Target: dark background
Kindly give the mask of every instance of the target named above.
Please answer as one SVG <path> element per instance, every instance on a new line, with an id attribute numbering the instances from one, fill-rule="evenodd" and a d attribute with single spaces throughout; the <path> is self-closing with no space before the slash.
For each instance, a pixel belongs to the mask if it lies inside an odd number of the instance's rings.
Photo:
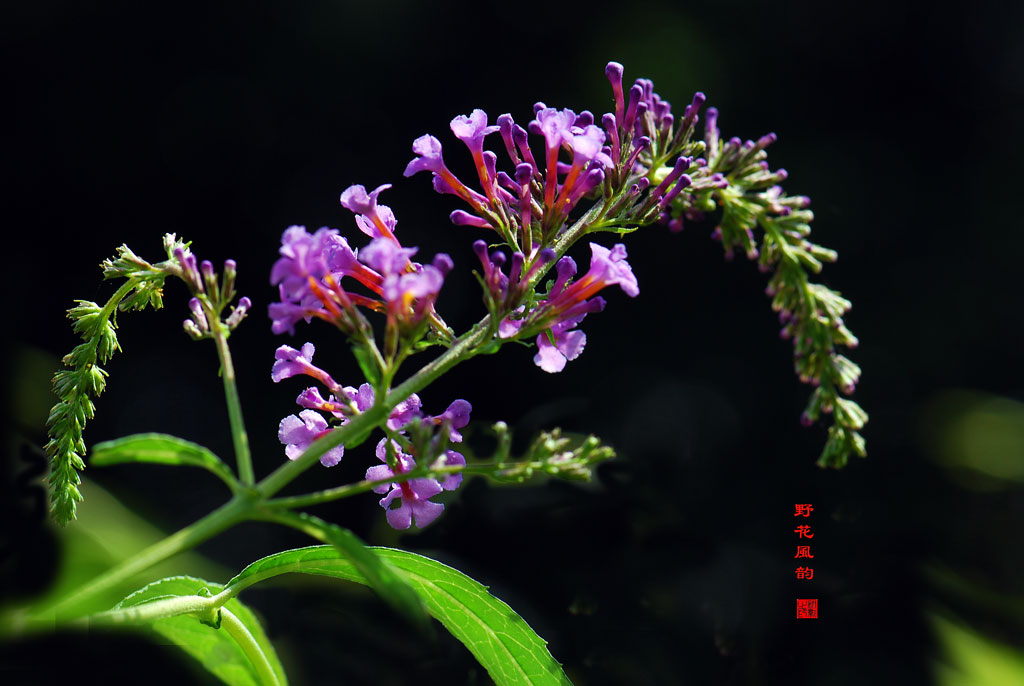
<path id="1" fill-rule="evenodd" d="M 462 147 L 446 132 L 449 119 L 477 107 L 528 121 L 534 101 L 600 113 L 612 107 L 604 63 L 622 61 L 628 80 L 648 76 L 679 113 L 697 89 L 720 109 L 723 136 L 779 135 L 768 159 L 791 172 L 786 189 L 813 197 L 816 239 L 842 256 L 821 278 L 855 302 L 846 322 L 863 343 L 851 356 L 865 370 L 856 398 L 873 417 L 866 430 L 869 456 L 838 472 L 815 468 L 825 430 L 798 425 L 809 388 L 799 385 L 754 265 L 724 262 L 708 222 L 674 236 L 656 226 L 628 237 L 630 259 L 642 287 L 636 301 L 612 292 L 606 312 L 587 319 L 588 348 L 558 376 L 539 371 L 525 348 L 471 361 L 422 394 L 427 408 L 438 413 L 456 396 L 471 400 L 477 442 L 490 422 L 507 419 L 523 441 L 541 427 L 599 434 L 621 452 L 590 487 L 551 483 L 520 490 L 468 482 L 438 522 L 421 533 L 394 535 L 370 495 L 317 511 L 368 540 L 434 555 L 483 582 L 532 623 L 576 684 L 799 684 L 926 683 L 942 652 L 926 616 L 942 609 L 1000 641 L 1019 640 L 1021 620 L 934 585 L 926 570 L 944 568 L 999 597 L 1019 597 L 1023 500 L 1019 483 L 973 483 L 937 466 L 930 441 L 941 429 L 931 409 L 958 388 L 1024 400 L 1019 262 L 1024 246 L 1015 197 L 1021 165 L 1020 108 L 1024 87 L 1024 16 L 1007 4 L 950 10 L 896 3 L 579 3 L 563 10 L 520 3 L 298 3 L 21 3 L 7 7 L 3 31 L 8 300 L 11 434 L 21 441 L 43 443 L 47 379 L 76 340 L 62 315 L 76 297 L 104 301 L 114 289 L 100 282 L 97 264 L 123 242 L 155 261 L 165 231 L 189 238 L 200 259 L 239 261 L 239 290 L 255 302 L 253 315 L 232 340 L 258 476 L 284 459 L 275 431 L 302 384 L 269 382 L 274 347 L 315 340 L 319 362 L 345 384 L 358 382 L 341 340 L 324 327 L 301 328 L 296 339 L 271 337 L 264 310 L 275 294 L 267 281 L 281 232 L 291 224 L 356 228 L 336 197 L 349 184 L 395 184 L 381 199 L 395 210 L 403 243 L 452 255 L 457 267 L 438 303 L 444 316 L 461 330 L 483 313 L 468 267 L 477 230 L 448 225 L 455 199 L 433 194 L 426 176 L 402 179 L 412 139 L 428 131 L 441 138 L 456 169 Z M 296 683 L 488 683 L 470 655 L 451 639 L 427 645 L 371 596 L 295 580 L 249 592 Z M 124 315 L 109 386 L 85 435 L 89 444 L 140 430 L 174 433 L 231 455 L 212 345 L 189 343 L 178 323 L 187 315 L 183 287 L 168 287 L 166 312 Z M 127 640 L 62 638 L 9 645 L 2 655 L 18 678 L 46 678 L 86 669 L 129 680 L 129 666 L 158 664 L 157 681 L 202 679 L 168 649 Z M 88 475 L 167 530 L 177 530 L 224 500 L 218 483 L 153 467 L 121 467 Z M 56 553 L 52 536 L 27 507 L 16 510 L 4 559 L 5 587 L 27 593 L 45 588 Z M 269 526 L 245 525 L 200 550 L 230 569 L 306 539 Z M 793 579 L 795 502 L 813 502 L 815 580 Z M 358 478 L 373 459 L 365 447 L 348 455 L 336 472 L 311 471 L 295 486 L 310 489 Z M 820 598 L 820 620 L 794 620 L 796 597 Z"/>

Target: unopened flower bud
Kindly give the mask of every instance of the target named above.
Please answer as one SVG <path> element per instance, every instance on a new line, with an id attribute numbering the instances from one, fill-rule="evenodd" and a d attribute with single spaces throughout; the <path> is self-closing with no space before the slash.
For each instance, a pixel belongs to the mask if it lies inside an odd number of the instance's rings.
<path id="1" fill-rule="evenodd" d="M 230 302 L 234 295 L 234 285 L 237 274 L 237 263 L 232 259 L 227 259 L 224 263 L 222 283 L 222 289 L 221 296 L 224 302 Z"/>
<path id="2" fill-rule="evenodd" d="M 194 321 L 190 319 L 186 319 L 183 323 L 183 330 L 194 340 L 200 340 L 203 336 L 203 334 L 196 325 Z"/>
<path id="3" fill-rule="evenodd" d="M 200 331 L 205 332 L 209 331 L 209 324 L 202 306 L 198 298 L 192 297 L 188 304 L 190 310 L 192 314 L 192 319 L 194 320 Z"/>
<path id="4" fill-rule="evenodd" d="M 229 329 L 235 329 L 245 317 L 251 306 L 251 300 L 247 297 L 242 297 L 228 318 L 225 322 Z"/>

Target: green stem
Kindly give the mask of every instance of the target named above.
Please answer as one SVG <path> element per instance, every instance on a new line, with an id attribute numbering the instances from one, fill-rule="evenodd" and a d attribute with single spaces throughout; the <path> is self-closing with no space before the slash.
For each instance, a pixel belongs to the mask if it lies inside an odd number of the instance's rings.
<path id="1" fill-rule="evenodd" d="M 271 499 L 263 503 L 263 508 L 292 510 L 325 503 L 370 491 L 378 486 L 407 481 L 416 478 L 435 478 L 456 473 L 489 475 L 500 469 L 507 469 L 509 464 L 487 463 L 476 463 L 469 465 L 455 465 L 431 469 L 416 469 L 379 480 L 365 480 L 341 486 L 301 495 Z"/>
<path id="2" fill-rule="evenodd" d="M 101 311 L 99 318 L 102 323 L 105 323 L 113 314 L 122 299 L 133 289 L 139 285 L 145 279 L 140 279 L 129 277 L 118 289 L 105 305 Z"/>
<path id="3" fill-rule="evenodd" d="M 281 683 L 259 644 L 241 621 L 225 607 L 220 607 L 221 626 L 235 641 L 245 654 L 255 668 L 261 683 L 270 686 L 277 686 Z"/>
<path id="4" fill-rule="evenodd" d="M 227 334 L 218 315 L 208 317 L 212 336 L 216 344 L 218 354 L 221 364 L 223 382 L 239 477 L 244 486 L 251 487 L 255 482 L 248 439 L 241 410 L 241 406 L 232 359 L 227 339 Z"/>
<path id="5" fill-rule="evenodd" d="M 103 573 L 61 600 L 56 604 L 34 614 L 59 617 L 72 615 L 75 608 L 87 600 L 124 582 L 142 571 L 179 553 L 190 549 L 247 518 L 253 509 L 252 500 L 242 496 L 235 496 L 232 500 L 194 523 L 171 535 Z"/>
<path id="6" fill-rule="evenodd" d="M 101 625 L 138 624 L 145 623 L 186 614 L 197 613 L 206 614 L 216 610 L 220 603 L 227 602 L 222 596 L 205 597 L 196 595 L 165 598 L 134 606 L 117 608 L 87 617 L 90 626 Z"/>

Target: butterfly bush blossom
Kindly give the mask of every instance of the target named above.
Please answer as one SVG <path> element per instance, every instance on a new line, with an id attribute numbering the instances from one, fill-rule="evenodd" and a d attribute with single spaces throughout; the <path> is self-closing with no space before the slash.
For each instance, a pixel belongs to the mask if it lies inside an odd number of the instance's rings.
<path id="1" fill-rule="evenodd" d="M 232 499 L 200 520 L 95 577 L 55 602 L 16 616 L 18 627 L 64 620 L 108 623 L 148 621 L 189 613 L 206 619 L 219 613 L 223 597 L 165 596 L 141 608 L 126 601 L 91 618 L 75 614 L 149 565 L 165 560 L 242 521 L 270 521 L 308 533 L 357 561 L 366 581 L 414 619 L 427 620 L 407 588 L 350 532 L 304 509 L 373 490 L 391 528 L 429 527 L 444 511 L 446 498 L 470 474 L 517 484 L 540 474 L 587 481 L 595 464 L 615 454 L 594 435 L 581 440 L 556 428 L 541 432 L 521 454 L 512 455 L 512 436 L 504 421 L 492 424 L 497 444 L 491 457 L 475 458 L 464 440 L 474 407 L 457 398 L 439 413 L 419 396 L 443 375 L 478 356 L 495 354 L 511 342 L 532 349 L 533 363 L 545 373 L 560 373 L 592 343 L 582 329 L 587 317 L 617 303 L 640 292 L 623 237 L 642 228 L 661 223 L 671 234 L 707 220 L 727 260 L 743 254 L 769 276 L 766 292 L 792 350 L 796 378 L 813 387 L 801 423 L 831 419 L 819 466 L 842 467 L 853 453 L 864 457 L 867 415 L 852 398 L 861 369 L 837 350 L 858 345 L 842 319 L 852 304 L 812 277 L 837 254 L 811 242 L 809 199 L 783 192 L 786 170 L 769 167 L 766 149 L 777 140 L 772 132 L 752 141 L 721 134 L 718 111 L 709 106 L 699 131 L 704 94 L 698 93 L 676 114 L 646 78 L 624 85 L 622 65 L 611 61 L 604 70 L 611 88 L 610 111 L 601 115 L 537 102 L 522 125 L 506 112 L 495 119 L 479 108 L 450 120 L 451 134 L 467 149 L 472 171 L 456 177 L 446 162 L 440 139 L 428 133 L 414 139 L 405 177 L 427 172 L 436 191 L 459 205 L 447 217 L 468 244 L 454 255 L 469 262 L 482 291 L 481 319 L 460 334 L 441 317 L 442 292 L 456 261 L 444 253 L 431 256 L 404 242 L 395 212 L 380 201 L 392 185 L 349 185 L 338 198 L 354 223 L 344 229 L 287 227 L 269 277 L 278 297 L 268 308 L 273 333 L 294 335 L 303 323 L 321 320 L 339 331 L 361 377 L 351 385 L 339 384 L 312 342 L 278 346 L 270 372 L 274 383 L 299 383 L 296 407 L 277 427 L 285 458 L 263 479 L 255 472 L 228 340 L 251 307 L 249 298 L 235 299 L 236 264 L 229 259 L 218 276 L 212 262 L 197 260 L 186 241 L 164 235 L 165 261 L 149 263 L 124 246 L 103 263 L 104 277 L 126 280 L 104 305 L 81 299 L 68 313 L 83 341 L 66 356 L 53 384 L 60 400 L 48 417 L 52 513 L 62 526 L 75 517 L 85 445 L 82 432 L 108 376 L 101 366 L 120 348 L 115 330 L 117 312 L 161 306 L 166 279 L 182 279 L 191 293 L 184 329 L 189 337 L 216 343 L 237 469 L 191 443 L 166 435 L 132 436 L 93 447 L 96 464 L 143 458 L 148 451 L 203 454 L 201 463 L 231 487 Z M 318 459 L 336 477 L 359 479 L 301 494 L 278 495 Z M 263 642 L 250 666 L 271 682 L 281 680 L 274 652 Z M 501 621 L 537 656 L 544 642 L 505 614 Z M 229 584 L 236 592 L 255 580 L 251 571 L 272 569 L 262 562 L 247 568 Z M 508 676 L 505 657 L 480 659 L 491 674 Z M 376 446 L 368 464 L 352 464 L 362 443 Z M 304 563 L 328 559 L 321 551 L 300 551 Z M 548 670 L 553 681 L 566 681 L 552 657 Z M 585 242 L 589 245 L 589 266 L 577 267 Z M 411 373 L 405 363 L 431 356 Z M 416 569 L 434 570 L 430 560 L 419 560 Z"/>
<path id="2" fill-rule="evenodd" d="M 588 339 L 580 327 L 587 315 L 604 311 L 608 287 L 617 286 L 630 298 L 640 292 L 624 243 L 590 242 L 590 265 L 582 276 L 568 250 L 582 237 L 606 230 L 621 235 L 658 222 L 675 232 L 721 207 L 722 219 L 711 235 L 722 243 L 728 259 L 738 247 L 764 271 L 776 271 L 768 288 L 787 335 L 793 338 L 798 376 L 817 388 L 802 421 L 809 423 L 823 413 L 835 412 L 837 423 L 829 433 L 832 453 L 864 452 L 857 430 L 866 417 L 856 404 L 835 395 L 852 392 L 860 370 L 832 347 L 857 344 L 839 318 L 849 306 L 838 294 L 813 284 L 801 291 L 792 287 L 835 255 L 806 241 L 807 198 L 785 195 L 778 184 L 786 178 L 785 170 L 770 171 L 763 150 L 776 140 L 772 133 L 753 141 L 721 140 L 716 109 L 708 108 L 703 140 L 695 140 L 705 96 L 697 92 L 678 118 L 645 78 L 625 89 L 622 65 L 611 61 L 604 72 L 611 86 L 613 111 L 600 115 L 537 103 L 525 127 L 506 112 L 493 120 L 480 108 L 450 120 L 450 133 L 468 149 L 475 179 L 459 179 L 446 164 L 441 140 L 428 133 L 414 139 L 405 177 L 428 171 L 436 192 L 457 197 L 463 206 L 448 215 L 454 225 L 487 232 L 488 238 L 472 243 L 487 313 L 476 349 L 467 349 L 467 357 L 512 341 L 531 342 L 537 348 L 532 360 L 543 372 L 558 373 L 583 352 Z M 399 241 L 395 212 L 378 201 L 390 183 L 369 190 L 356 183 L 339 196 L 367 243 L 358 248 L 339 229 L 322 228 L 311 234 L 301 225 L 287 228 L 270 278 L 280 297 L 269 309 L 274 333 L 294 333 L 297 323 L 317 318 L 331 323 L 351 339 L 368 383 L 345 388 L 312 362 L 313 344 L 278 349 L 272 375 L 275 382 L 302 374 L 320 383 L 302 391 L 296 402 L 303 410 L 282 420 L 278 436 L 293 460 L 318 438 L 373 407 L 391 390 L 391 380 L 405 357 L 431 345 L 453 345 L 457 339 L 437 313 L 438 298 L 454 260 L 440 253 L 427 264 L 414 261 L 419 249 Z M 383 463 L 366 470 L 393 527 L 425 526 L 444 509 L 430 498 L 457 487 L 462 477 L 453 469 L 442 478 L 420 477 L 428 460 L 433 470 L 467 464 L 464 457 L 446 446 L 460 442 L 471 408 L 465 400 L 454 401 L 442 415 L 426 416 L 415 392 L 392 403 L 375 455 Z M 367 312 L 384 316 L 384 345 L 379 348 Z M 320 458 L 327 467 L 338 463 L 345 448 L 337 445 Z M 410 428 L 435 432 L 426 444 L 413 440 Z M 508 158 L 503 170 L 489 142 Z M 765 233 L 759 248 L 754 231 L 759 228 Z"/>

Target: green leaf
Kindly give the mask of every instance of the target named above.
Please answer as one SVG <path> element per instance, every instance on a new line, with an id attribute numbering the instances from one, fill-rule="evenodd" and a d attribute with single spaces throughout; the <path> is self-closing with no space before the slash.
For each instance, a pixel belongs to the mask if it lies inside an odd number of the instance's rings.
<path id="1" fill-rule="evenodd" d="M 163 618 L 151 622 L 150 627 L 165 639 L 178 646 L 202 664 L 205 669 L 232 686 L 260 686 L 264 684 L 287 684 L 287 679 L 277 654 L 253 612 L 236 599 L 231 599 L 222 606 L 228 613 L 219 613 L 216 618 L 200 618 L 192 614 Z M 118 604 L 115 609 L 127 608 L 170 597 L 193 596 L 207 596 L 221 592 L 224 586 L 189 576 L 175 576 L 156 581 L 130 595 Z M 237 619 L 237 623 L 226 627 L 226 623 L 232 618 Z M 247 637 L 241 640 L 236 637 L 240 634 Z"/>
<path id="2" fill-rule="evenodd" d="M 498 686 L 541 686 L 570 684 L 560 665 L 546 648 L 546 643 L 508 605 L 491 595 L 484 586 L 458 571 L 432 559 L 404 551 L 386 548 L 370 548 L 382 559 L 398 570 L 423 599 L 429 612 L 463 643 L 485 668 Z M 286 573 L 302 573 L 328 576 L 367 584 L 366 580 L 351 562 L 330 546 L 314 546 L 271 555 L 250 565 L 228 583 L 227 587 L 233 594 L 263 579 Z"/>
<path id="3" fill-rule="evenodd" d="M 283 512 L 277 514 L 274 520 L 297 529 L 336 548 L 352 565 L 370 587 L 380 595 L 382 599 L 410 620 L 418 629 L 429 635 L 432 629 L 424 602 L 414 588 L 372 549 L 368 547 L 351 531 L 305 513 Z"/>
<path id="4" fill-rule="evenodd" d="M 233 492 L 238 490 L 239 486 L 230 468 L 212 452 L 204 447 L 174 436 L 156 433 L 146 433 L 133 435 L 95 445 L 92 452 L 91 464 L 95 466 L 107 466 L 124 463 L 135 462 L 201 467 L 213 473 L 226 483 Z"/>

